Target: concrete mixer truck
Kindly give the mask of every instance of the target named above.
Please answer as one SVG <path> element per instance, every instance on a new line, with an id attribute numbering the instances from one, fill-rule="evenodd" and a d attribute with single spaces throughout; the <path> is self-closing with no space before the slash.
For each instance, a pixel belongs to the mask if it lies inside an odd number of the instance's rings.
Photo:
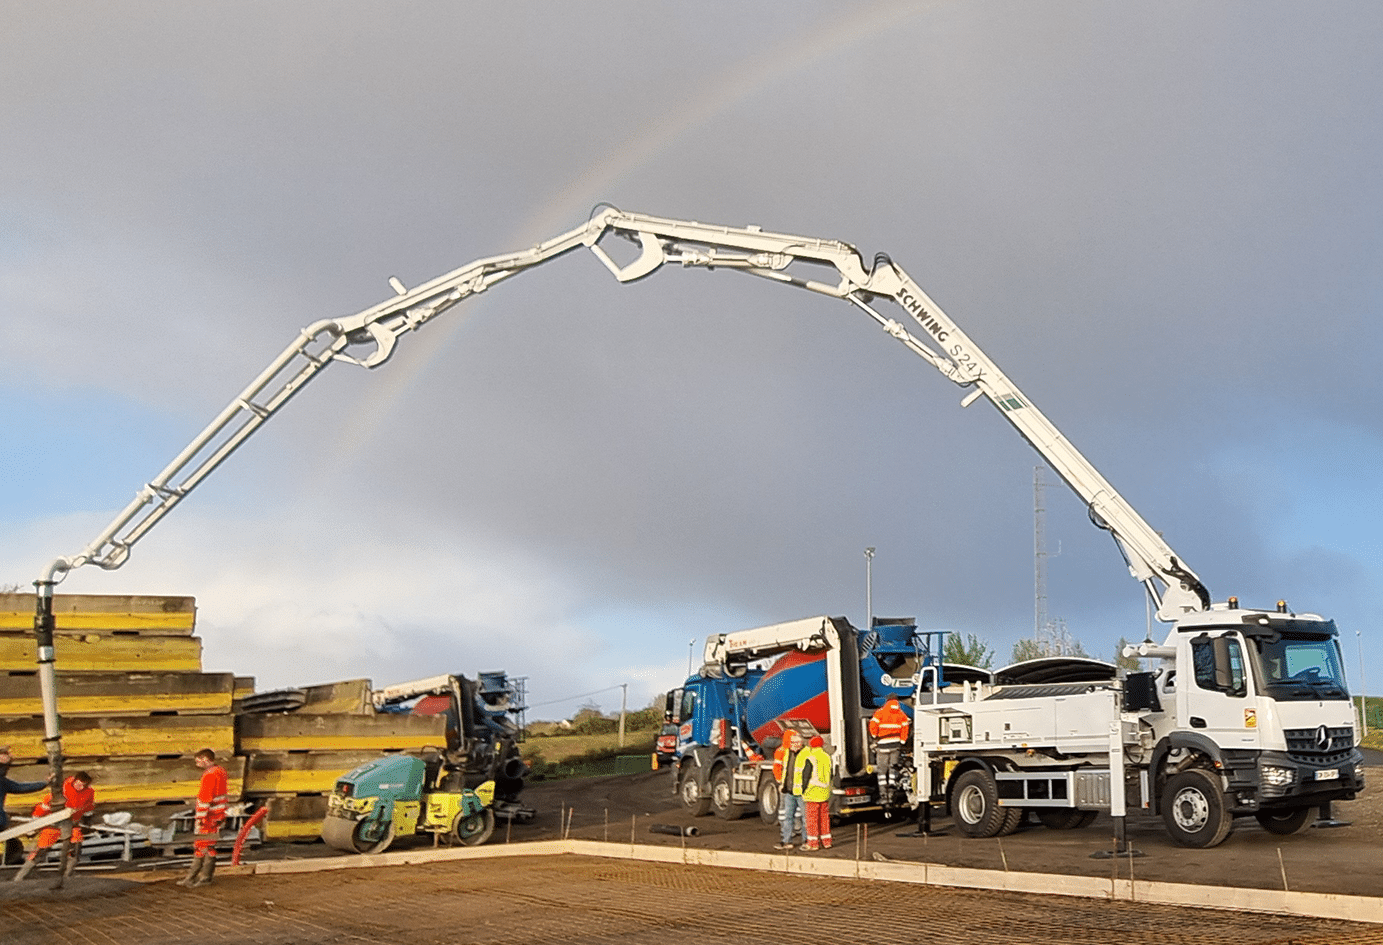
<path id="1" fill-rule="evenodd" d="M 919 686 L 929 689 L 945 685 L 947 672 L 957 679 L 987 677 L 988 673 L 968 667 L 944 666 L 941 659 L 945 631 L 918 631 L 912 620 L 876 618 L 869 631 L 860 631 L 842 617 L 819 616 L 707 638 L 703 666 L 668 698 L 668 715 L 678 723 L 674 787 L 683 806 L 696 816 L 714 813 L 724 819 L 736 819 L 756 809 L 765 823 L 777 822 L 778 787 L 772 775 L 771 756 L 788 728 L 824 737 L 834 762 L 833 814 L 844 817 L 868 812 L 907 817 L 911 806 L 904 795 L 882 797 L 868 754 L 866 727 L 871 713 L 893 695 L 907 704 Z"/>

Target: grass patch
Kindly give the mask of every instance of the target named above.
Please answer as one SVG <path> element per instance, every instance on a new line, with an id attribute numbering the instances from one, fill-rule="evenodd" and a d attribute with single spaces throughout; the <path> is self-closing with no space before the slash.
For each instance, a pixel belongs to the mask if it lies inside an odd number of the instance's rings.
<path id="1" fill-rule="evenodd" d="M 533 780 L 551 780 L 617 773 L 617 759 L 621 756 L 651 756 L 657 736 L 657 731 L 626 733 L 624 746 L 620 747 L 618 734 L 566 735 L 531 738 L 523 743 L 523 754 L 533 772 L 531 776 Z"/>

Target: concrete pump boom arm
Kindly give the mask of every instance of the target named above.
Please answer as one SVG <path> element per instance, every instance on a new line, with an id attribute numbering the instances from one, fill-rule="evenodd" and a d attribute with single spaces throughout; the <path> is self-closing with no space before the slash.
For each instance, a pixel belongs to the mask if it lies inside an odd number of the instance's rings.
<path id="1" fill-rule="evenodd" d="M 1132 572 L 1156 603 L 1159 620 L 1174 621 L 1182 614 L 1209 609 L 1209 594 L 1194 573 L 1184 567 L 1167 544 L 903 270 L 882 254 L 867 268 L 855 247 L 842 242 L 652 217 L 605 208 L 575 229 L 520 252 L 478 260 L 410 290 L 391 277 L 396 296 L 355 315 L 318 321 L 308 326 L 87 546 L 78 553 L 52 560 L 36 583 L 36 650 L 45 722 L 45 743 L 55 784 L 62 781 L 61 739 L 56 695 L 52 600 L 55 577 L 90 563 L 111 570 L 125 563 L 133 545 L 323 369 L 337 360 L 373 369 L 388 361 L 400 336 L 416 330 L 461 301 L 523 271 L 583 246 L 590 250 L 621 283 L 640 279 L 672 261 L 686 267 L 729 268 L 850 302 L 875 320 L 885 331 L 956 384 L 973 389 L 961 402 L 964 407 L 984 395 L 1087 504 L 1093 522 L 1112 533 Z M 921 329 L 925 342 L 873 306 L 882 299 L 892 299 Z M 626 263 L 617 262 L 600 243 L 607 238 L 627 240 L 638 245 L 638 255 Z M 826 282 L 797 274 L 814 266 L 828 273 Z M 70 832 L 64 820 L 64 857 Z M 61 807 L 61 792 L 55 792 L 54 807 Z"/>
<path id="2" fill-rule="evenodd" d="M 900 267 L 882 254 L 867 268 L 855 247 L 842 242 L 646 216 L 604 208 L 579 227 L 521 252 L 480 259 L 410 290 L 391 278 L 397 296 L 352 316 L 318 321 L 308 327 L 172 461 L 91 544 L 77 554 L 53 560 L 40 582 L 51 584 L 54 575 L 91 563 L 108 570 L 121 566 L 135 543 L 309 381 L 335 360 L 374 369 L 390 359 L 399 336 L 416 330 L 461 301 L 523 271 L 581 247 L 590 249 L 620 282 L 634 282 L 672 261 L 686 267 L 729 268 L 848 301 L 873 318 L 885 331 L 956 384 L 973 390 L 961 403 L 963 407 L 984 395 L 1087 505 L 1093 522 L 1112 533 L 1134 577 L 1146 586 L 1163 622 L 1209 607 L 1209 595 L 1197 577 L 1142 518 L 1000 370 Z M 878 299 L 893 300 L 922 330 L 923 340 L 874 307 Z M 624 265 L 614 260 L 601 243 L 612 236 L 638 244 L 638 255 Z M 814 265 L 827 271 L 829 281 L 808 278 L 797 271 Z"/>

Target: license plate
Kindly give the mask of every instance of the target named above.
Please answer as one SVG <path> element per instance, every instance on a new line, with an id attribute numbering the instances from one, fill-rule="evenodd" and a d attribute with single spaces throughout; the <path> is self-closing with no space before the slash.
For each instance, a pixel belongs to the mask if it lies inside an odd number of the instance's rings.
<path id="1" fill-rule="evenodd" d="M 1318 770 L 1315 774 L 1315 779 L 1318 781 L 1335 780 L 1339 778 L 1339 769 L 1331 769 L 1329 770 Z"/>

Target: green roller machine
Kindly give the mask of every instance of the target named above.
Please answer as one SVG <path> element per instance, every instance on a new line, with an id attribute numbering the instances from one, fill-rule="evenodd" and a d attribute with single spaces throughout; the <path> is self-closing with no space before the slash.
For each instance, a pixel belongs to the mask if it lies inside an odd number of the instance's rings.
<path id="1" fill-rule="evenodd" d="M 429 833 L 442 842 L 470 846 L 482 845 L 493 833 L 495 819 L 492 807 L 496 784 L 489 780 L 472 789 L 452 783 L 456 780 L 440 765 L 429 780 L 429 767 L 422 759 L 404 755 L 390 755 L 361 766 L 345 774 L 336 782 L 320 832 L 327 845 L 345 851 L 372 854 L 384 852 L 396 838 Z"/>

